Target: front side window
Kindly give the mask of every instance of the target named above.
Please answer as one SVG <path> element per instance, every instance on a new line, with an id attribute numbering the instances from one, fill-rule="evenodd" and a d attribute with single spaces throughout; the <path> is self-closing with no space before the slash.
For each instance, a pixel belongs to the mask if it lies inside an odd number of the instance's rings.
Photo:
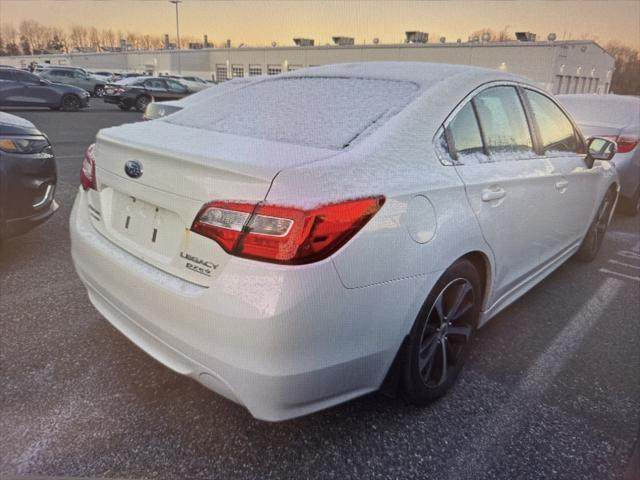
<path id="1" fill-rule="evenodd" d="M 546 154 L 569 152 L 576 153 L 578 150 L 578 144 L 576 135 L 573 126 L 562 110 L 551 100 L 543 94 L 527 89 L 526 92 L 538 129 L 544 152 Z"/>
<path id="2" fill-rule="evenodd" d="M 524 110 L 516 89 L 511 86 L 499 86 L 487 89 L 476 96 L 474 100 L 487 149 L 493 159 L 515 159 L 535 155 L 532 139 Z"/>

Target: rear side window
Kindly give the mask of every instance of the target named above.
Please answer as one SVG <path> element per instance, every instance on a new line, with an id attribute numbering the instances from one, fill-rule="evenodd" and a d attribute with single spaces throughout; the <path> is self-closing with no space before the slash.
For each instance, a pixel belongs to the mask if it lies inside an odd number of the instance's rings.
<path id="1" fill-rule="evenodd" d="M 529 100 L 538 129 L 545 154 L 571 152 L 576 153 L 579 147 L 576 135 L 572 124 L 563 112 L 554 102 L 544 95 L 527 89 L 526 93 Z"/>
<path id="2" fill-rule="evenodd" d="M 13 74 L 15 79 L 20 82 L 22 82 L 32 84 L 39 84 L 41 79 L 37 76 L 33 74 L 27 72 L 19 71 L 15 71 Z"/>
<path id="3" fill-rule="evenodd" d="M 157 90 L 166 90 L 166 87 L 164 81 L 159 79 L 151 79 L 145 81 L 144 84 L 145 87 L 150 89 Z"/>
<path id="4" fill-rule="evenodd" d="M 0 80 L 13 80 L 11 73 L 9 70 L 1 69 L 0 70 Z"/>
<path id="5" fill-rule="evenodd" d="M 449 124 L 448 128 L 447 137 L 450 152 L 457 154 L 457 160 L 463 161 L 465 155 L 483 153 L 483 142 L 473 109 L 471 101 L 463 107 Z"/>
<path id="6" fill-rule="evenodd" d="M 166 82 L 171 92 L 180 93 L 185 93 L 187 92 L 187 88 L 182 84 L 176 81 L 167 79 Z"/>
<path id="7" fill-rule="evenodd" d="M 489 154 L 496 159 L 516 159 L 535 155 L 532 139 L 523 106 L 515 88 L 510 86 L 491 87 L 477 95 L 474 100 L 477 110 L 479 119 Z"/>

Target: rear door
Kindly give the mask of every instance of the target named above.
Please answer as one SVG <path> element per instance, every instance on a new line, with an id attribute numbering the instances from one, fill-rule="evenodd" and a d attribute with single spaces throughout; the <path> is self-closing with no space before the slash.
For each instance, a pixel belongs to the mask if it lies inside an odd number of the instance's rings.
<path id="1" fill-rule="evenodd" d="M 447 141 L 456 158 L 456 170 L 465 184 L 468 199 L 478 219 L 483 234 L 495 257 L 494 301 L 515 288 L 539 267 L 549 243 L 549 224 L 554 222 L 553 179 L 555 171 L 546 159 L 538 158 L 534 149 L 533 136 L 519 93 L 515 85 L 504 84 L 486 87 L 474 96 L 456 115 L 446 128 Z"/>

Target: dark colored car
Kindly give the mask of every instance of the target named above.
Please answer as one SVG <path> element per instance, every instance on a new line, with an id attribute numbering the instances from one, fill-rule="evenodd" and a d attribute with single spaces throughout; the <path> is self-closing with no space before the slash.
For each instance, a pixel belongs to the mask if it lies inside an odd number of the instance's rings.
<path id="1" fill-rule="evenodd" d="M 54 84 L 31 73 L 15 69 L 4 68 L 0 70 L 0 107 L 16 106 L 21 107 L 48 107 L 56 110 L 60 109 L 70 111 L 75 111 L 89 106 L 89 93 L 82 89 L 70 85 Z"/>
<path id="2" fill-rule="evenodd" d="M 177 100 L 185 97 L 190 94 L 189 89 L 177 81 L 170 79 L 151 77 L 149 78 L 140 78 L 133 83 L 124 85 L 114 84 L 107 85 L 103 99 L 105 102 L 118 105 L 122 110 L 129 110 L 133 108 L 142 113 L 151 101 L 159 102 L 169 100 Z"/>
<path id="3" fill-rule="evenodd" d="M 57 177 L 55 157 L 48 138 L 31 123 L 19 117 L 0 111 L 0 240 L 25 233 L 45 221 L 57 210 L 58 206 L 54 199 Z"/>

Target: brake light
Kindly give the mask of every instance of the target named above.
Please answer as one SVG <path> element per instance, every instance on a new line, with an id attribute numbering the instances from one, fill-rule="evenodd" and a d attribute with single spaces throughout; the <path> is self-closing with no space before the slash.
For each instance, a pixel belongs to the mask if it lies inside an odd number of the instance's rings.
<path id="1" fill-rule="evenodd" d="M 607 135 L 603 137 L 616 142 L 617 144 L 617 153 L 628 153 L 632 151 L 640 142 L 640 138 L 632 136 L 611 136 Z"/>
<path id="2" fill-rule="evenodd" d="M 628 136 L 619 136 L 616 141 L 618 147 L 617 152 L 620 153 L 627 153 L 632 151 L 640 142 L 640 138 L 636 137 Z"/>
<path id="3" fill-rule="evenodd" d="M 383 196 L 377 196 L 331 204 L 308 210 L 265 204 L 254 204 L 223 202 L 214 202 L 207 204 L 202 208 L 192 226 L 191 230 L 214 240 L 228 253 L 242 257 L 283 264 L 307 264 L 327 257 L 336 251 L 358 232 L 381 208 L 385 200 Z"/>
<path id="4" fill-rule="evenodd" d="M 82 166 L 80 174 L 80 182 L 84 190 L 92 189 L 97 190 L 96 183 L 95 163 L 94 152 L 95 144 L 91 144 L 87 149 L 83 158 Z"/>

